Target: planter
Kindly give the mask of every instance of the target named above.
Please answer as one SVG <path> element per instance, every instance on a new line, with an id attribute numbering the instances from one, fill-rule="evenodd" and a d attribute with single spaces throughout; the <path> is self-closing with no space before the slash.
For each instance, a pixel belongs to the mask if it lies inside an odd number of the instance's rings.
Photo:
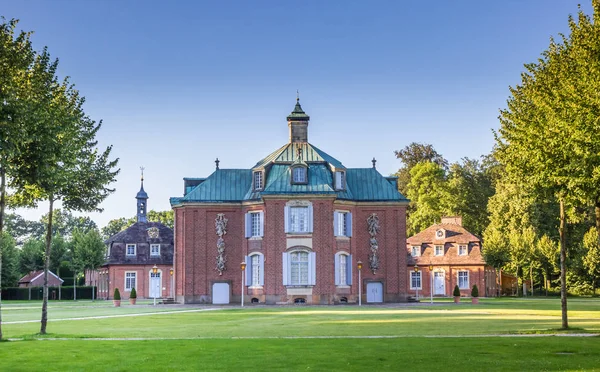
<path id="1" fill-rule="evenodd" d="M 478 304 L 479 302 L 479 301 L 478 297 L 473 297 L 472 300 L 472 304 Z"/>
<path id="2" fill-rule="evenodd" d="M 459 303 L 460 301 L 460 296 L 454 296 L 454 303 Z"/>
<path id="3" fill-rule="evenodd" d="M 113 300 L 114 307 L 120 307 L 121 301 L 122 300 Z"/>
<path id="4" fill-rule="evenodd" d="M 136 298 L 130 298 L 129 301 L 131 305 L 135 305 L 136 303 Z"/>

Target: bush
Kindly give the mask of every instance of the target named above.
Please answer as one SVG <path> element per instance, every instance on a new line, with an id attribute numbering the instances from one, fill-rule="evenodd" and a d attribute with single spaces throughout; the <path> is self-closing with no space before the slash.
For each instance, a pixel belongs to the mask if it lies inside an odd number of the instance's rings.
<path id="1" fill-rule="evenodd" d="M 454 298 L 455 297 L 460 297 L 461 293 L 460 295 L 460 290 L 458 286 L 459 285 L 455 285 L 453 293 Z"/>
<path id="2" fill-rule="evenodd" d="M 121 298 L 120 293 L 118 288 L 115 288 L 114 293 L 113 300 L 121 300 Z"/>
<path id="3" fill-rule="evenodd" d="M 137 296 L 135 288 L 133 287 L 130 293 L 130 294 L 129 298 L 133 299 L 137 298 Z"/>
<path id="4" fill-rule="evenodd" d="M 479 288 L 475 285 L 474 285 L 471 292 L 471 297 L 475 297 L 475 298 L 479 296 L 478 289 Z"/>

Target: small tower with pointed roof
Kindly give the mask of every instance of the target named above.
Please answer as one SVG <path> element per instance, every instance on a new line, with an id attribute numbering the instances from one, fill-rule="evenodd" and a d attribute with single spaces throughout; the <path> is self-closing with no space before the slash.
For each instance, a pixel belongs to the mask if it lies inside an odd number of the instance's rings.
<path id="1" fill-rule="evenodd" d="M 137 202 L 137 222 L 147 222 L 147 202 L 148 196 L 143 187 L 143 180 L 144 182 L 143 172 L 144 168 L 141 166 L 141 187 L 139 191 L 136 196 Z"/>
<path id="2" fill-rule="evenodd" d="M 308 123 L 310 118 L 303 110 L 299 102 L 299 94 L 297 97 L 297 102 L 294 109 L 291 113 L 287 118 L 289 130 L 289 139 L 290 143 L 304 143 L 308 142 L 307 138 L 308 132 Z"/>

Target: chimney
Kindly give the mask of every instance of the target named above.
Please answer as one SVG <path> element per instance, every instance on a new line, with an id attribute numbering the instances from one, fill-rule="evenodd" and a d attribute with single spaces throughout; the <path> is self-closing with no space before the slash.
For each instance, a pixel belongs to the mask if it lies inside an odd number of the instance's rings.
<path id="1" fill-rule="evenodd" d="M 446 216 L 441 218 L 441 223 L 444 224 L 452 224 L 460 226 L 462 226 L 462 217 L 460 216 Z"/>

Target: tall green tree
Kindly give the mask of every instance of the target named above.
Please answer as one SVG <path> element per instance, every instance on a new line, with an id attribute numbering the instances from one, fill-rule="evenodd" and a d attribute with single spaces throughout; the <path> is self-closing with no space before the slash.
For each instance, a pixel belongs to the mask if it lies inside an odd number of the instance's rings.
<path id="1" fill-rule="evenodd" d="M 15 240 L 17 245 L 22 245 L 28 238 L 42 238 L 44 234 L 44 225 L 38 221 L 32 221 L 24 219 L 22 216 L 12 213 L 7 213 L 5 216 L 5 231 L 9 233 Z"/>
<path id="2" fill-rule="evenodd" d="M 411 201 L 414 206 L 407 223 L 407 230 L 409 236 L 414 234 L 422 230 L 439 221 L 444 213 L 443 204 L 446 197 L 446 183 L 444 170 L 438 164 L 431 162 L 423 162 L 415 165 L 410 171 L 411 179 L 407 187 L 407 196 Z"/>
<path id="3" fill-rule="evenodd" d="M 152 210 L 147 213 L 147 218 L 149 222 L 159 222 L 168 227 L 172 229 L 174 228 L 174 215 L 173 210 L 161 211 L 156 211 Z"/>
<path id="4" fill-rule="evenodd" d="M 20 279 L 19 264 L 19 254 L 14 240 L 6 231 L 0 238 L 0 250 L 2 257 L 1 261 L 2 263 L 2 273 L 1 271 L 2 278 L 1 282 L 4 287 L 16 286 L 19 279 Z"/>
<path id="5" fill-rule="evenodd" d="M 600 128 L 598 123 L 600 115 L 600 101 L 597 96 L 597 88 L 600 83 L 600 25 L 580 10 L 577 18 L 569 17 L 570 34 L 561 36 L 561 41 L 551 40 L 548 48 L 537 62 L 526 65 L 526 71 L 522 76 L 521 84 L 512 89 L 506 110 L 501 111 L 500 119 L 501 125 L 497 139 L 497 157 L 513 180 L 518 181 L 530 188 L 531 193 L 555 198 L 559 206 L 559 222 L 562 324 L 564 328 L 568 328 L 566 275 L 567 271 L 567 209 L 580 203 L 590 203 L 596 206 L 596 225 L 600 227 L 600 159 Z M 600 1 L 592 0 L 595 21 L 600 15 Z"/>
<path id="6" fill-rule="evenodd" d="M 73 238 L 71 242 L 72 252 L 72 266 L 76 274 L 89 269 L 93 270 L 98 268 L 103 264 L 105 259 L 106 247 L 98 231 L 94 229 L 85 233 L 78 230 L 73 231 Z"/>
<path id="7" fill-rule="evenodd" d="M 584 235 L 584 245 L 587 250 L 587 252 L 583 260 L 583 264 L 588 273 L 591 278 L 592 290 L 593 294 L 595 294 L 597 286 L 597 283 L 600 278 L 600 248 L 598 245 L 597 238 L 598 234 L 595 227 L 593 227 Z"/>
<path id="8" fill-rule="evenodd" d="M 19 270 L 21 275 L 25 275 L 30 272 L 39 270 L 44 267 L 44 244 L 42 240 L 34 239 L 30 239 L 24 243 L 20 250 L 19 259 Z"/>
<path id="9" fill-rule="evenodd" d="M 394 151 L 396 157 L 402 161 L 402 166 L 395 175 L 398 177 L 398 189 L 403 195 L 407 195 L 408 191 L 408 185 L 411 180 L 411 169 L 421 162 L 432 162 L 440 166 L 444 171 L 448 169 L 448 162 L 442 155 L 437 152 L 431 144 L 424 144 L 413 142 L 403 148 L 403 149 Z"/>
<path id="10" fill-rule="evenodd" d="M 78 211 L 86 211 L 99 210 L 98 206 L 113 190 L 106 186 L 114 181 L 117 173 L 117 160 L 110 160 L 111 146 L 100 152 L 96 147 L 97 143 L 95 137 L 101 125 L 88 117 L 83 110 L 84 99 L 67 79 L 59 83 L 56 77 L 57 60 L 52 60 L 48 52 L 45 50 L 37 56 L 34 64 L 35 76 L 33 83 L 39 93 L 36 105 L 45 109 L 45 118 L 49 128 L 42 133 L 37 133 L 37 140 L 44 145 L 48 156 L 38 169 L 39 177 L 36 181 L 24 185 L 24 191 L 17 193 L 18 199 L 22 204 L 35 205 L 43 200 L 48 201 L 48 210 L 46 230 L 46 246 L 44 258 L 44 284 L 41 327 L 40 333 L 45 335 L 47 322 L 48 279 L 53 231 L 53 222 L 54 202 L 61 201 L 64 209 Z"/>
<path id="11" fill-rule="evenodd" d="M 79 229 L 81 231 L 86 232 L 93 229 L 97 229 L 96 223 L 87 216 L 74 216 L 69 210 L 61 209 L 55 209 L 53 213 L 53 235 L 59 234 L 65 237 L 69 237 L 75 229 Z M 45 226 L 47 226 L 49 214 L 44 214 L 40 221 Z"/>

